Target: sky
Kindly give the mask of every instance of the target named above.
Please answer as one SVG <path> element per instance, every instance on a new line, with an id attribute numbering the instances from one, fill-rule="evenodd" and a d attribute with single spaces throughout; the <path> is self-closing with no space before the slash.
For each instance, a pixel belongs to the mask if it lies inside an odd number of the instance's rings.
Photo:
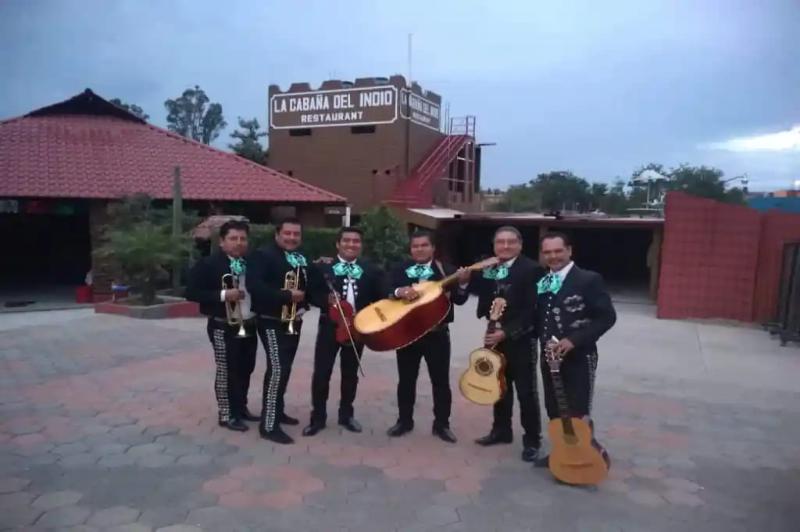
<path id="1" fill-rule="evenodd" d="M 238 117 L 256 118 L 266 126 L 268 85 L 308 82 L 317 87 L 323 80 L 408 74 L 408 34 L 412 35 L 411 78 L 442 96 L 453 116 L 476 115 L 478 142 L 496 142 L 483 153 L 483 186 L 504 188 L 552 170 L 570 170 L 592 182 L 611 182 L 647 163 L 709 165 L 722 169 L 728 178 L 747 174 L 751 191 L 790 188 L 800 173 L 800 0 L 622 0 L 618 1 L 454 0 L 388 2 L 375 0 L 227 0 L 0 0 L 0 120 L 69 98 L 87 87 L 109 100 L 116 97 L 144 108 L 155 125 L 166 126 L 164 102 L 197 83 L 222 107 L 229 125 L 214 145 L 225 149 Z"/>

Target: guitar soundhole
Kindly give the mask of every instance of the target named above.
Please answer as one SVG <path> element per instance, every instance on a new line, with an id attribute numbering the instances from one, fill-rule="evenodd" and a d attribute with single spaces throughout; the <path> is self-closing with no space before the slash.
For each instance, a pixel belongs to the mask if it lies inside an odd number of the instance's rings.
<path id="1" fill-rule="evenodd" d="M 475 365 L 475 369 L 477 373 L 481 376 L 485 377 L 491 375 L 493 371 L 493 364 L 488 358 L 482 357 L 476 361 Z"/>

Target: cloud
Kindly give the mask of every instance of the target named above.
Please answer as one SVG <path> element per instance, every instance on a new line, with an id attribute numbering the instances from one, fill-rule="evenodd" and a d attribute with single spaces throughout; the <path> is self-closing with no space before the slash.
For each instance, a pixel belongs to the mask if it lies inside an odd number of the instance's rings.
<path id="1" fill-rule="evenodd" d="M 705 149 L 720 150 L 738 152 L 800 152 L 800 125 L 795 125 L 791 129 L 774 133 L 744 137 L 730 139 L 726 141 L 713 143 L 704 146 Z"/>

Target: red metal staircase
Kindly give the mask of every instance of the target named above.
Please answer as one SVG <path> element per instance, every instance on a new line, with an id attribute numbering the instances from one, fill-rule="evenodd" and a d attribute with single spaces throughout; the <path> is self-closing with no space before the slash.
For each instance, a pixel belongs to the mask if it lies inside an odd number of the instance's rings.
<path id="1" fill-rule="evenodd" d="M 413 169 L 408 178 L 404 180 L 399 184 L 392 197 L 386 202 L 391 204 L 408 207 L 430 207 L 433 203 L 433 186 L 437 180 L 447 176 L 450 163 L 455 160 L 466 146 L 474 141 L 474 117 L 466 117 L 462 119 L 451 119 L 450 133 L 441 139 L 418 165 Z"/>

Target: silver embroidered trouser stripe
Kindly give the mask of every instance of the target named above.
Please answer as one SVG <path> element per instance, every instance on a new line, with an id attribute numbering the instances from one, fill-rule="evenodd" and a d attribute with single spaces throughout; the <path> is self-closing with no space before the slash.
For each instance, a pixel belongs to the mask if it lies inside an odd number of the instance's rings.
<path id="1" fill-rule="evenodd" d="M 216 369 L 214 385 L 219 414 L 219 420 L 225 422 L 230 419 L 230 407 L 228 387 L 228 368 L 226 354 L 226 347 L 224 335 L 224 331 L 216 328 L 213 332 L 213 346 Z"/>
<path id="2" fill-rule="evenodd" d="M 598 363 L 598 354 L 596 350 L 593 350 L 587 354 L 587 363 L 589 374 L 588 413 L 591 414 L 593 399 L 593 395 L 596 371 Z"/>
<path id="3" fill-rule="evenodd" d="M 281 365 L 279 355 L 278 340 L 274 329 L 267 328 L 265 332 L 267 340 L 266 350 L 269 364 L 271 368 L 271 372 L 266 392 L 263 399 L 264 419 L 265 428 L 268 432 L 275 427 L 276 421 L 276 410 L 277 398 L 280 386 L 281 374 Z"/>

